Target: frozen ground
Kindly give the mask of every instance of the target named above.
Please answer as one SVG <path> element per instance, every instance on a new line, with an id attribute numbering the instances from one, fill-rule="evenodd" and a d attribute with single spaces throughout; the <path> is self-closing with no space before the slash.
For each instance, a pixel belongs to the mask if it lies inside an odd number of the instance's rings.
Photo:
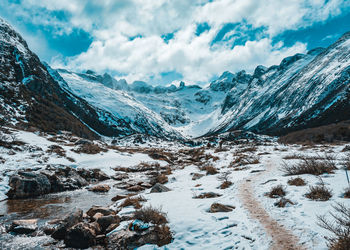
<path id="1" fill-rule="evenodd" d="M 169 164 L 173 172 L 168 176 L 169 182 L 164 185 L 172 190 L 164 193 L 150 193 L 149 189 L 139 193 L 147 199 L 143 206 L 151 205 L 160 208 L 167 213 L 170 228 L 174 235 L 174 242 L 161 248 L 164 249 L 282 249 L 277 240 L 274 228 L 280 228 L 296 247 L 307 249 L 327 249 L 325 236 L 331 235 L 317 224 L 317 215 L 322 215 L 327 213 L 335 202 L 342 202 L 350 206 L 350 200 L 343 198 L 344 189 L 348 185 L 343 167 L 347 153 L 342 151 L 345 145 L 331 145 L 307 147 L 299 146 L 285 146 L 270 142 L 258 145 L 247 143 L 236 145 L 224 143 L 222 151 L 204 147 L 202 154 L 212 156 L 201 161 L 188 161 L 193 157 L 190 152 L 191 148 L 174 143 L 163 144 L 159 148 L 183 158 L 183 163 L 171 164 L 165 161 L 156 161 L 142 151 L 145 146 L 137 147 L 141 150 L 124 146 L 96 154 L 80 154 L 72 151 L 76 146 L 68 141 L 61 141 L 51 135 L 37 134 L 23 131 L 11 130 L 16 139 L 28 143 L 21 147 L 22 151 L 12 150 L 0 146 L 0 200 L 5 199 L 8 188 L 8 177 L 21 168 L 39 168 L 51 164 L 61 164 L 74 167 L 95 168 L 100 168 L 110 175 L 116 174 L 113 168 L 118 166 L 125 167 L 131 167 L 143 162 L 158 162 L 163 166 Z M 314 185 L 320 182 L 319 178 L 313 175 L 299 175 L 307 182 L 306 186 L 291 186 L 286 183 L 291 177 L 285 176 L 281 168 L 284 162 L 291 164 L 299 162 L 298 155 L 319 157 L 332 156 L 338 169 L 332 174 L 321 174 L 322 181 L 332 190 L 333 196 L 329 201 L 312 201 L 305 197 L 310 185 Z M 265 193 L 278 184 L 283 185 L 287 193 L 285 197 L 289 199 L 295 204 L 280 208 L 273 205 L 278 199 L 266 197 Z M 270 219 L 266 220 L 253 214 L 245 198 L 248 194 Z M 236 207 L 232 212 L 209 213 L 210 206 L 215 202 Z M 66 152 L 66 157 L 61 157 L 53 153 L 46 152 L 50 145 L 60 145 Z M 218 177 L 228 171 L 228 180 L 234 184 L 226 189 L 218 188 L 222 182 Z M 193 197 L 205 192 L 213 192 L 221 195 L 220 197 L 203 199 L 194 199 Z M 213 175 L 207 175 L 202 166 L 213 165 L 220 173 Z M 130 206 L 119 211 L 119 215 L 128 214 L 134 210 Z M 202 178 L 192 181 L 193 173 L 205 174 Z M 108 147 L 104 142 L 94 142 L 102 147 Z M 109 194 L 106 198 L 106 206 L 111 204 Z M 140 249 L 153 249 L 157 246 L 144 246 Z M 121 200 L 111 206 L 115 208 L 124 200 Z M 122 223 L 118 228 L 126 227 L 128 223 Z M 246 162 L 253 159 L 259 159 L 259 163 L 251 161 Z M 20 237 L 21 247 L 26 246 Z M 152 148 L 156 148 L 156 143 L 151 144 Z M 74 163 L 70 161 L 68 157 L 74 159 Z M 84 190 L 89 200 L 89 193 Z M 248 186 L 249 192 L 244 192 Z M 241 157 L 244 161 L 237 161 Z M 3 201 L 0 206 L 5 206 Z"/>

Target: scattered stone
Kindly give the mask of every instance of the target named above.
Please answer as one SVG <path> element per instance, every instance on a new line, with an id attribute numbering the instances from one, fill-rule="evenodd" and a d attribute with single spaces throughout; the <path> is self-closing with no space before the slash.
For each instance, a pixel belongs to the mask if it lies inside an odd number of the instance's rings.
<path id="1" fill-rule="evenodd" d="M 165 245 L 171 243 L 172 239 L 172 234 L 168 226 L 152 226 L 147 229 L 142 231 L 132 231 L 128 229 L 120 230 L 111 234 L 108 238 L 108 249 L 134 249 L 147 244 L 156 245 L 160 247 Z"/>
<path id="2" fill-rule="evenodd" d="M 18 234 L 29 234 L 34 232 L 38 229 L 38 225 L 37 224 L 38 220 L 36 219 L 30 219 L 26 220 L 14 220 L 9 230 L 11 232 Z"/>
<path id="3" fill-rule="evenodd" d="M 199 199 L 210 198 L 214 198 L 222 196 L 222 195 L 212 192 L 205 192 L 207 193 L 203 193 L 197 196 L 196 196 L 192 198 Z"/>
<path id="4" fill-rule="evenodd" d="M 152 188 L 150 192 L 153 193 L 158 193 L 171 191 L 171 189 L 167 188 L 167 187 L 159 183 L 156 183 Z"/>
<path id="5" fill-rule="evenodd" d="M 74 225 L 82 221 L 83 219 L 83 211 L 80 209 L 76 209 L 76 210 L 70 213 L 61 221 L 57 224 L 52 234 L 51 235 L 52 238 L 60 240 L 64 239 L 66 235 L 68 229 Z"/>
<path id="6" fill-rule="evenodd" d="M 194 173 L 192 177 L 192 180 L 197 180 L 203 177 L 204 175 L 205 174 L 195 173 Z"/>
<path id="7" fill-rule="evenodd" d="M 111 189 L 109 185 L 105 184 L 101 184 L 101 185 L 94 186 L 89 188 L 88 190 L 94 192 L 107 192 Z"/>
<path id="8" fill-rule="evenodd" d="M 117 195 L 110 200 L 115 201 L 121 200 L 127 198 L 127 196 L 125 195 Z"/>
<path id="9" fill-rule="evenodd" d="M 115 215 L 109 215 L 107 216 L 103 216 L 99 217 L 96 221 L 99 225 L 101 227 L 101 231 L 104 232 L 105 232 L 108 227 L 113 224 L 114 224 L 118 226 L 120 224 L 120 220 L 119 216 Z"/>
<path id="10" fill-rule="evenodd" d="M 289 205 L 294 205 L 294 203 L 290 200 L 282 197 L 279 201 L 275 202 L 274 205 L 278 207 L 285 207 Z"/>
<path id="11" fill-rule="evenodd" d="M 93 218 L 93 217 L 96 213 L 100 213 L 104 215 L 104 216 L 111 215 L 115 215 L 116 213 L 115 211 L 106 207 L 98 206 L 94 206 L 87 211 L 87 215 L 91 218 Z"/>
<path id="12" fill-rule="evenodd" d="M 33 172 L 18 171 L 18 173 L 10 177 L 9 184 L 11 188 L 6 195 L 11 199 L 18 199 L 34 197 L 49 193 L 51 189 L 51 185 L 49 179 L 45 175 Z"/>
<path id="13" fill-rule="evenodd" d="M 65 238 L 64 241 L 67 247 L 79 248 L 83 248 L 83 249 L 87 248 L 96 244 L 96 237 L 99 231 L 99 229 L 96 224 L 83 222 L 80 222 L 68 230 Z"/>
<path id="14" fill-rule="evenodd" d="M 145 188 L 151 188 L 152 186 L 150 183 L 142 182 L 140 185 Z"/>
<path id="15" fill-rule="evenodd" d="M 144 190 L 145 190 L 145 188 L 139 185 L 134 185 L 136 186 L 132 186 L 126 189 L 129 191 L 132 192 L 140 192 Z"/>
<path id="16" fill-rule="evenodd" d="M 212 213 L 223 212 L 230 212 L 234 210 L 232 209 L 236 209 L 235 208 L 234 206 L 219 204 L 221 203 L 213 203 L 210 208 L 210 212 Z"/>

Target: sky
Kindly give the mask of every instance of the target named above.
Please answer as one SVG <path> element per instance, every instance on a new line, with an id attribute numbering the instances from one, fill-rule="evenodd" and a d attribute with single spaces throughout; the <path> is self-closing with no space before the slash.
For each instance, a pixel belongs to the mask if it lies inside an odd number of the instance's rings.
<path id="1" fill-rule="evenodd" d="M 123 77 L 129 82 L 140 80 L 155 84 L 164 84 L 182 80 L 188 83 L 205 84 L 218 77 L 224 71 L 237 72 L 241 70 L 252 72 L 257 65 L 271 66 L 279 63 L 285 57 L 304 52 L 316 47 L 326 47 L 337 40 L 342 34 L 350 30 L 350 0 L 179 0 L 0 0 L 0 16 L 14 26 L 28 42 L 30 48 L 44 61 L 56 68 L 65 68 L 73 71 L 82 72 L 89 69 L 101 74 L 106 72 L 118 79 Z"/>

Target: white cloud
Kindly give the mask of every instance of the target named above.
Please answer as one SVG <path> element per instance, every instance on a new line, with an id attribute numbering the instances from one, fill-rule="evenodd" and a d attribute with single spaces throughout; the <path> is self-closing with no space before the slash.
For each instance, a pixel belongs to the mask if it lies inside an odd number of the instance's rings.
<path id="1" fill-rule="evenodd" d="M 305 27 L 317 21 L 322 21 L 341 13 L 341 8 L 350 7 L 349 1 L 331 0 L 218 0 L 209 2 L 204 0 L 179 0 L 175 1 L 167 0 L 106 0 L 102 1 L 98 0 L 85 1 L 77 0 L 43 1 L 38 0 L 24 0 L 22 5 L 28 12 L 22 11 L 21 15 L 30 17 L 30 13 L 36 12 L 38 7 L 48 12 L 42 12 L 33 18 L 33 22 L 42 22 L 47 26 L 52 22 L 60 32 L 71 32 L 72 28 L 81 28 L 93 35 L 93 42 L 87 51 L 77 56 L 60 61 L 54 60 L 55 65 L 61 64 L 74 70 L 92 69 L 99 72 L 108 70 L 117 72 L 126 77 L 129 81 L 141 79 L 146 81 L 152 77 L 158 79 L 163 72 L 175 71 L 183 75 L 185 81 L 194 82 L 206 82 L 214 76 L 226 70 L 237 71 L 242 69 L 253 70 L 256 65 L 260 64 L 269 65 L 279 63 L 284 57 L 300 52 L 305 52 L 306 44 L 296 43 L 289 47 L 272 44 L 273 37 L 286 30 Z M 225 23 L 240 23 L 240 21 L 255 28 L 264 27 L 265 36 L 254 41 L 248 41 L 242 45 L 231 48 L 232 39 L 212 46 L 212 41 Z M 210 30 L 196 36 L 196 24 L 206 22 L 211 26 Z M 51 11 L 64 11 L 68 15 L 68 20 L 60 20 L 52 16 Z M 174 38 L 167 43 L 160 37 L 168 33 L 174 33 Z M 41 19 L 47 16 L 47 21 Z M 138 37 L 133 40 L 129 37 Z"/>

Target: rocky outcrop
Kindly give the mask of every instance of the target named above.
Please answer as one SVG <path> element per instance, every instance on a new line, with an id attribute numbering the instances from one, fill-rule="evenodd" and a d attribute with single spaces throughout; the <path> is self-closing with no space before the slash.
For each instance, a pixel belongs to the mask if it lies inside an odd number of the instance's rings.
<path id="1" fill-rule="evenodd" d="M 48 178 L 44 175 L 39 173 L 19 171 L 18 173 L 10 177 L 9 183 L 10 189 L 6 195 L 11 199 L 18 199 L 25 198 L 34 197 L 49 193 L 51 190 L 51 184 Z"/>
<path id="2" fill-rule="evenodd" d="M 167 187 L 159 183 L 156 183 L 152 188 L 150 192 L 153 193 L 158 193 L 171 191 L 171 189 L 167 188 Z"/>
<path id="3" fill-rule="evenodd" d="M 90 183 L 94 183 L 109 178 L 104 172 L 98 169 L 79 169 L 77 170 L 73 168 L 59 165 L 48 165 L 44 170 L 31 171 L 33 170 L 19 171 L 10 178 L 9 183 L 10 189 L 6 195 L 11 199 L 20 199 L 34 197 L 50 193 L 67 191 L 79 189 L 86 186 Z"/>
<path id="4" fill-rule="evenodd" d="M 38 220 L 36 219 L 31 219 L 27 220 L 14 220 L 11 225 L 8 231 L 17 234 L 29 234 L 35 232 L 38 228 L 38 223 L 37 225 Z"/>

